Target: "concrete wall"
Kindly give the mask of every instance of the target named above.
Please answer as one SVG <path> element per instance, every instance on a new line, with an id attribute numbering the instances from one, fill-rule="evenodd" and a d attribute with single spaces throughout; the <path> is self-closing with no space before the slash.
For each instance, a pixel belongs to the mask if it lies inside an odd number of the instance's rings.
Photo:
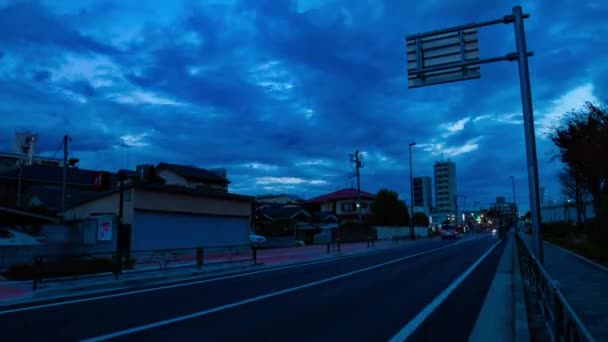
<path id="1" fill-rule="evenodd" d="M 379 226 L 375 228 L 377 233 L 377 237 L 379 240 L 386 239 L 391 239 L 395 236 L 410 236 L 410 227 L 385 227 Z M 418 237 L 428 237 L 430 231 L 428 227 L 415 227 L 415 235 Z"/>
<path id="2" fill-rule="evenodd" d="M 82 205 L 66 210 L 66 221 L 79 221 L 88 218 L 93 214 L 97 213 L 118 215 L 119 211 L 119 193 L 114 193 L 114 194 L 82 204 Z M 132 224 L 133 220 L 133 206 L 135 198 L 135 194 L 133 189 L 126 189 L 125 194 L 123 208 L 124 209 L 123 218 L 123 223 L 128 224 Z"/>
<path id="3" fill-rule="evenodd" d="M 572 203 L 567 203 L 555 204 L 543 207 L 541 210 L 542 220 L 543 223 L 575 223 L 577 219 L 577 214 L 575 204 L 571 202 Z M 583 221 L 591 219 L 595 217 L 593 202 L 586 202 L 583 207 L 582 216 Z"/>
<path id="4" fill-rule="evenodd" d="M 245 216 L 250 217 L 252 210 L 252 203 L 247 201 L 240 201 L 227 199 L 198 197 L 182 194 L 155 192 L 138 189 L 135 195 L 135 209 L 154 211 L 166 211 L 178 213 L 188 213 L 235 216 Z"/>

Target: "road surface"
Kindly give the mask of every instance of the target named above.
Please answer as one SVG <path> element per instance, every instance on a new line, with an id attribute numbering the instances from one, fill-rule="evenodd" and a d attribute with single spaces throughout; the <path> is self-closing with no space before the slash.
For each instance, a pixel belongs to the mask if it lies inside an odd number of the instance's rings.
<path id="1" fill-rule="evenodd" d="M 66 300 L 59 300 L 0 308 L 0 333 L 3 341 L 80 340 L 100 341 L 108 339 L 158 341 L 337 341 L 385 341 L 406 339 L 410 341 L 443 340 L 466 341 L 472 330 L 495 272 L 504 244 L 490 235 L 476 235 L 453 241 L 430 240 L 399 247 L 301 265 L 278 267 L 167 285 Z"/>

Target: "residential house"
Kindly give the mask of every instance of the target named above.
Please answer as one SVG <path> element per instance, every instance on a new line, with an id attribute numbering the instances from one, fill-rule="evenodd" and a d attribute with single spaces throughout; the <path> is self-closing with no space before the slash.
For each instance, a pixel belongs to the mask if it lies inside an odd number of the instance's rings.
<path id="1" fill-rule="evenodd" d="M 74 205 L 67 210 L 65 216 L 66 220 L 79 223 L 83 230 L 86 243 L 95 245 L 116 246 L 125 251 L 176 248 L 188 248 L 230 245 L 245 245 L 249 243 L 253 197 L 227 193 L 228 178 L 205 169 L 164 163 L 160 163 L 156 168 L 138 167 L 138 177 L 125 184 L 123 190 L 123 210 L 122 225 L 119 230 L 117 223 L 120 204 L 120 188 L 115 188 L 96 197 Z M 105 228 L 104 238 L 100 239 L 103 223 Z"/>
<path id="2" fill-rule="evenodd" d="M 215 191 L 228 192 L 228 186 L 230 182 L 227 178 L 227 174 L 225 169 L 221 169 L 209 170 L 196 167 L 166 163 L 161 162 L 154 168 L 155 172 L 155 175 L 163 179 L 166 184 L 178 185 L 193 189 L 210 190 Z"/>
<path id="3" fill-rule="evenodd" d="M 356 221 L 358 218 L 357 200 L 360 206 L 362 216 L 367 217 L 372 216 L 371 205 L 375 197 L 374 194 L 364 191 L 360 191 L 360 194 L 356 189 L 346 188 L 310 199 L 305 202 L 307 207 L 311 212 L 330 213 L 336 216 L 341 222 L 348 221 Z"/>

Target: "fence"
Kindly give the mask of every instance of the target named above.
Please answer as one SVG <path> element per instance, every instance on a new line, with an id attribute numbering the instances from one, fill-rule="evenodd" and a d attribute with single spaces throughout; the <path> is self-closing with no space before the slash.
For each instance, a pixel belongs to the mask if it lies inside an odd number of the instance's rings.
<path id="1" fill-rule="evenodd" d="M 553 341 L 595 341 L 578 316 L 568 302 L 555 282 L 532 254 L 519 235 L 515 234 L 521 268 L 523 277 L 529 287 L 534 291 L 536 300 L 535 307 L 543 316 L 549 332 Z"/>
<path id="2" fill-rule="evenodd" d="M 155 250 L 139 250 L 120 253 L 116 251 L 92 253 L 60 253 L 30 256 L 29 262 L 11 266 L 3 274 L 11 280 L 32 280 L 35 291 L 39 283 L 44 282 L 95 276 L 114 275 L 117 280 L 121 274 L 139 272 L 146 272 L 162 270 L 170 268 L 186 268 L 190 267 L 201 268 L 205 265 L 228 263 L 257 263 L 257 249 L 247 243 L 247 245 L 213 246 L 194 248 L 165 249 Z"/>

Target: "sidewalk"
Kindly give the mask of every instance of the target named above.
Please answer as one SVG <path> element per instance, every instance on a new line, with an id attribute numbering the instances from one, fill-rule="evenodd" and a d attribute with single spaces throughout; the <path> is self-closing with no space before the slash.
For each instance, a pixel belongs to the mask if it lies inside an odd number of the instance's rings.
<path id="1" fill-rule="evenodd" d="M 397 244 L 393 244 L 392 241 L 376 241 L 373 247 L 367 247 L 367 243 L 350 243 L 341 245 L 341 251 L 337 251 L 337 245 L 330 245 L 330 254 L 327 254 L 327 245 L 320 245 L 262 250 L 258 251 L 256 266 L 250 257 L 245 260 L 236 259 L 231 262 L 221 262 L 205 263 L 200 270 L 193 265 L 189 267 L 170 267 L 161 271 L 156 267 L 151 267 L 149 272 L 126 271 L 116 281 L 113 275 L 107 274 L 98 274 L 57 281 L 49 281 L 40 283 L 36 292 L 32 290 L 32 281 L 0 281 L 0 305 L 5 305 L 27 300 L 48 298 L 54 296 L 65 296 L 82 294 L 85 292 L 117 290 L 122 288 L 156 284 L 166 282 L 185 280 L 189 278 L 230 273 L 248 269 L 256 270 L 262 268 L 323 259 L 368 252 L 382 249 L 412 245 L 413 241 L 401 241 Z M 429 239 L 423 239 L 417 241 L 429 241 Z M 190 263 L 185 260 L 186 264 Z"/>
<path id="2" fill-rule="evenodd" d="M 557 281 L 563 294 L 596 340 L 608 340 L 608 271 L 583 260 L 556 246 L 544 242 L 544 266 L 550 277 Z M 531 247 L 531 236 L 522 232 L 520 235 L 527 245 Z"/>
<path id="3" fill-rule="evenodd" d="M 520 271 L 516 253 L 513 232 L 509 231 L 506 237 L 504 251 L 499 261 L 495 274 L 472 332 L 469 338 L 471 342 L 493 341 L 497 342 L 530 341 L 528 330 L 528 320 L 525 308 L 525 299 L 523 295 L 523 289 L 522 280 L 518 276 Z"/>

